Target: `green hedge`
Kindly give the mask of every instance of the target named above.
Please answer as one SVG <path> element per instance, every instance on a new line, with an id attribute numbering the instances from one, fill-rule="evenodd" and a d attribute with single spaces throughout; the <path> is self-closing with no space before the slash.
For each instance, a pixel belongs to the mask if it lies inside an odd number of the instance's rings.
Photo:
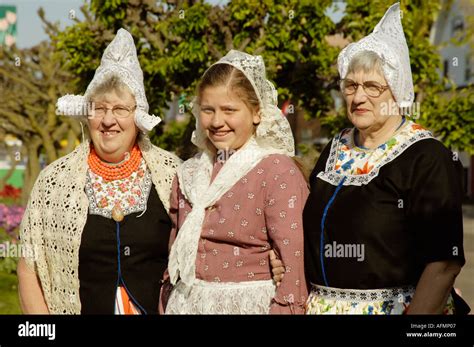
<path id="1" fill-rule="evenodd" d="M 13 274 L 4 272 L 0 272 L 0 314 L 21 314 L 18 293 L 18 283 L 16 274 Z"/>

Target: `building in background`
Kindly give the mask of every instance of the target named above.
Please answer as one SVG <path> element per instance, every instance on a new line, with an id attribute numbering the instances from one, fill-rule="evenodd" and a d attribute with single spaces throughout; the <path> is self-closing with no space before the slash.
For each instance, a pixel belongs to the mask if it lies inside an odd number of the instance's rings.
<path id="1" fill-rule="evenodd" d="M 470 88 L 474 88 L 474 37 L 469 33 L 472 33 L 474 22 L 474 0 L 442 0 L 442 9 L 435 24 L 432 29 L 431 36 L 431 40 L 434 45 L 438 46 L 441 57 L 443 63 L 442 68 L 439 72 L 441 77 L 446 77 L 455 85 L 456 89 L 453 93 L 461 93 Z M 460 159 L 463 165 L 465 173 L 465 180 L 466 194 L 471 200 L 474 199 L 474 157 L 464 152 L 460 152 Z M 451 86 L 447 83 L 445 97 L 449 98 L 452 92 L 449 90 Z M 455 43 L 461 40 L 462 44 Z"/>
<path id="2" fill-rule="evenodd" d="M 446 0 L 442 2 L 442 10 L 435 24 L 431 33 L 431 39 L 434 44 L 440 47 L 439 51 L 443 62 L 443 68 L 440 72 L 441 77 L 446 77 L 452 81 L 459 89 L 468 87 L 474 83 L 474 56 L 473 51 L 474 39 L 472 36 L 466 37 L 471 32 L 474 19 L 474 0 L 462 0 L 448 1 Z M 459 40 L 466 40 L 461 44 L 455 44 Z"/>
<path id="3" fill-rule="evenodd" d="M 7 46 L 9 47 L 16 43 L 17 37 L 17 14 L 16 7 L 14 6 L 0 5 L 0 45 Z"/>

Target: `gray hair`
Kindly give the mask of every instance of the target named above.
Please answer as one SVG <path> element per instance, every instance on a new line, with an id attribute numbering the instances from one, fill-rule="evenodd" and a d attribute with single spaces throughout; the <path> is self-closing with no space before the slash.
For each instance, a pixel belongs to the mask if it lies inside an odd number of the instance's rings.
<path id="1" fill-rule="evenodd" d="M 382 68 L 383 62 L 379 55 L 372 51 L 365 50 L 358 53 L 354 55 L 349 64 L 346 76 L 350 73 L 354 73 L 361 70 L 366 73 L 375 72 L 379 73 L 382 76 L 384 76 L 383 70 Z"/>
<path id="2" fill-rule="evenodd" d="M 123 96 L 124 93 L 129 92 L 133 96 L 135 95 L 130 88 L 116 75 L 112 75 L 104 81 L 95 87 L 89 94 L 89 101 L 105 94 L 114 90 L 119 96 Z"/>
<path id="3" fill-rule="evenodd" d="M 121 80 L 119 76 L 115 75 L 110 76 L 104 81 L 98 85 L 93 88 L 88 97 L 88 108 L 92 107 L 91 102 L 96 99 L 110 92 L 115 91 L 120 98 L 127 92 L 135 98 L 135 96 L 131 89 Z M 87 130 L 89 127 L 89 122 L 88 124 L 89 117 L 85 116 L 80 119 L 81 123 L 87 125 Z"/>

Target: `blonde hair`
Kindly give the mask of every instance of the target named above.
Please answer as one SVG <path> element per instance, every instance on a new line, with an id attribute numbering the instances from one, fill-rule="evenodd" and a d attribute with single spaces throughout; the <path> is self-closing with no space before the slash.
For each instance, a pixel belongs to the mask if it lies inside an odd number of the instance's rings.
<path id="1" fill-rule="evenodd" d="M 203 92 L 207 87 L 225 86 L 234 91 L 251 110 L 259 110 L 260 106 L 259 100 L 254 88 L 243 72 L 228 64 L 215 64 L 205 73 L 197 87 L 197 101 L 200 105 L 200 100 Z M 300 157 L 291 157 L 297 167 L 303 175 L 307 183 L 309 182 L 309 177 L 310 171 L 305 162 Z"/>
<path id="2" fill-rule="evenodd" d="M 236 93 L 251 110 L 258 110 L 260 107 L 258 98 L 254 88 L 243 72 L 228 64 L 215 64 L 208 69 L 197 86 L 197 101 L 199 105 L 204 90 L 209 87 L 226 86 Z"/>

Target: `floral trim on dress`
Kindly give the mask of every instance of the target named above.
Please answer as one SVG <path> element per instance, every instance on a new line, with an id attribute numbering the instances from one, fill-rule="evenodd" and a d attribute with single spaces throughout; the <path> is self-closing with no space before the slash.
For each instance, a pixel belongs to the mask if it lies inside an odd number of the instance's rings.
<path id="1" fill-rule="evenodd" d="M 364 149 L 356 145 L 354 140 L 355 128 L 345 129 L 333 139 L 329 155 L 324 172 L 320 172 L 317 177 L 333 185 L 337 186 L 343 177 L 347 177 L 342 185 L 354 185 L 359 186 L 368 184 L 374 178 L 378 176 L 380 168 L 394 160 L 413 144 L 424 139 L 434 138 L 431 132 L 410 120 L 405 123 L 388 141 L 374 149 Z"/>
<path id="2" fill-rule="evenodd" d="M 306 303 L 306 314 L 350 314 L 373 315 L 389 315 L 404 314 L 409 307 L 415 291 L 414 287 L 387 288 L 385 289 L 365 290 L 345 289 L 326 287 L 313 284 L 311 292 Z M 443 314 L 455 314 L 453 297 L 450 295 L 444 310 Z"/>
<path id="3" fill-rule="evenodd" d="M 115 205 L 119 203 L 124 215 L 145 211 L 150 191 L 152 186 L 151 173 L 147 168 L 143 158 L 138 169 L 127 178 L 110 181 L 106 181 L 100 176 L 88 169 L 86 185 L 85 190 L 89 200 L 89 214 L 100 215 L 107 218 L 112 218 L 112 210 Z"/>

